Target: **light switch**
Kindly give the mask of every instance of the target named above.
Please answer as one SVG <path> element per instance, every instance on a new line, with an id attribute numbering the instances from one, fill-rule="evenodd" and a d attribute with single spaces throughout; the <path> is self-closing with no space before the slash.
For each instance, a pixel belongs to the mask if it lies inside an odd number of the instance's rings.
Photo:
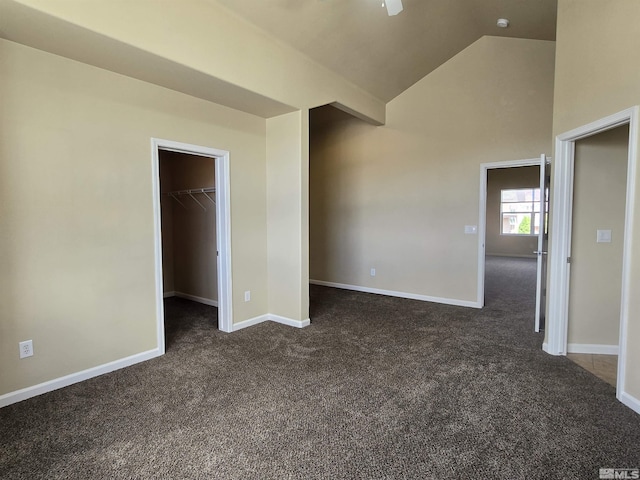
<path id="1" fill-rule="evenodd" d="M 465 234 L 477 234 L 477 226 L 475 225 L 465 225 L 465 231 L 464 229 Z"/>
<path id="2" fill-rule="evenodd" d="M 610 243 L 611 241 L 612 235 L 612 231 L 610 230 L 599 230 L 601 229 L 597 230 L 597 243 Z"/>

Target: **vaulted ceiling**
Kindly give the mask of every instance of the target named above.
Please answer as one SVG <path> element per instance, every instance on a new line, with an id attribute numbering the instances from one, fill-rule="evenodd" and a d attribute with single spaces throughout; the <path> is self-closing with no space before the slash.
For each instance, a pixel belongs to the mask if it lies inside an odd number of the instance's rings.
<path id="1" fill-rule="evenodd" d="M 484 35 L 488 35 L 546 40 L 555 40 L 557 0 L 403 0 L 404 11 L 390 18 L 380 0 L 207 0 L 219 4 L 285 43 L 292 46 L 317 62 L 336 72 L 385 102 L 390 100 Z M 497 18 L 506 18 L 511 22 L 507 29 L 496 27 Z"/>

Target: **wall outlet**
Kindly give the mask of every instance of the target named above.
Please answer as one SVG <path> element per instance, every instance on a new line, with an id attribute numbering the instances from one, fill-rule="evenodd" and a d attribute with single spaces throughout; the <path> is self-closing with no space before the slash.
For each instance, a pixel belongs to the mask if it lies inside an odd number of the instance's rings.
<path id="1" fill-rule="evenodd" d="M 375 275 L 376 277 L 376 270 L 375 268 L 371 268 L 370 272 L 370 276 L 374 277 Z"/>
<path id="2" fill-rule="evenodd" d="M 251 292 L 249 291 L 245 291 L 244 294 L 244 300 L 245 302 L 249 302 L 251 299 Z"/>
<path id="3" fill-rule="evenodd" d="M 28 341 L 19 342 L 19 347 L 20 359 L 33 356 L 33 345 L 32 340 L 26 340 Z"/>

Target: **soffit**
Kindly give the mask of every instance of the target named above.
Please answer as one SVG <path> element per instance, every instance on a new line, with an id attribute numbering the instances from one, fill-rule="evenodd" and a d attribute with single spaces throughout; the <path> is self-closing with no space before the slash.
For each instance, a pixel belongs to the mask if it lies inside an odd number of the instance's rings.
<path id="1" fill-rule="evenodd" d="M 161 86 L 251 114 L 264 118 L 269 118 L 294 111 L 296 108 L 222 80 L 197 70 L 131 46 L 43 13 L 15 2 L 0 0 L 0 37 L 12 41 L 134 78 Z"/>
<path id="2" fill-rule="evenodd" d="M 393 17 L 388 16 L 381 0 L 206 0 L 222 6 L 344 77 L 385 102 L 389 101 L 481 37 L 487 35 L 545 40 L 555 40 L 557 0 L 403 0 L 404 11 Z M 506 29 L 497 28 L 497 18 L 508 18 L 511 25 Z"/>

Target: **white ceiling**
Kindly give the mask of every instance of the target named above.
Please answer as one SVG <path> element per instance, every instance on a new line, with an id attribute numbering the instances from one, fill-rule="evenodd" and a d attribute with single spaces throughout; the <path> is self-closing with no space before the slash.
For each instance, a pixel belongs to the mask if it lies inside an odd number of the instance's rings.
<path id="1" fill-rule="evenodd" d="M 403 0 L 404 12 L 389 18 L 381 0 L 207 0 L 223 6 L 323 65 L 333 70 L 385 102 L 390 100 L 484 35 L 502 36 L 546 40 L 555 40 L 557 0 Z M 506 29 L 497 28 L 496 23 L 498 18 L 510 19 L 510 26 Z"/>

